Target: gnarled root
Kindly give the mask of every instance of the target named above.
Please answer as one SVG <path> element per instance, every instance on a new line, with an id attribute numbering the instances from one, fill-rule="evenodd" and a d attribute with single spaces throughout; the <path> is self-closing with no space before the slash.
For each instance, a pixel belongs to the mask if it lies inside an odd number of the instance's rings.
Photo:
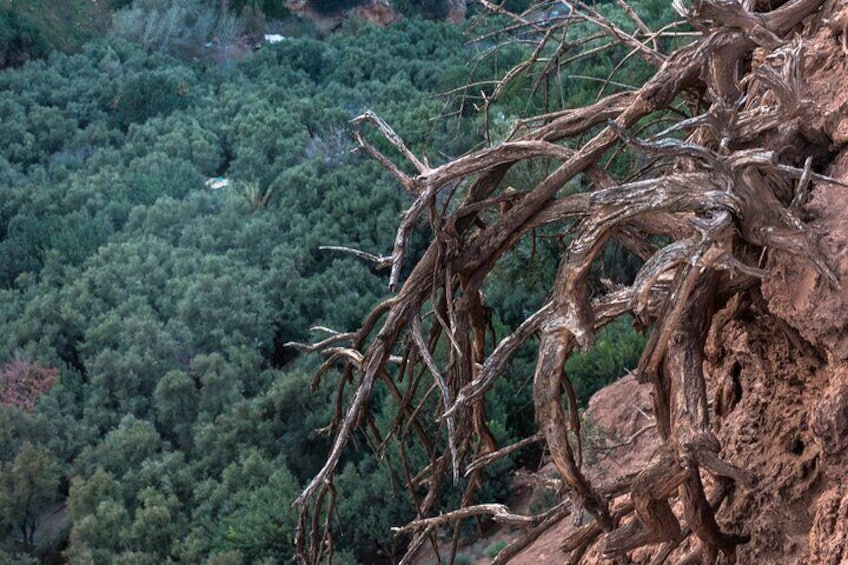
<path id="1" fill-rule="evenodd" d="M 521 120 L 503 142 L 434 167 L 407 148 L 399 134 L 372 112 L 353 120 L 358 147 L 381 163 L 414 198 L 397 231 L 391 255 L 331 247 L 390 268 L 389 285 L 397 294 L 374 309 L 360 330 L 295 347 L 327 356 L 318 377 L 335 365 L 342 365 L 331 449 L 324 467 L 298 498 L 298 559 L 317 564 L 331 549 L 333 477 L 355 429 L 366 428 L 382 448 L 389 439 L 414 437 L 426 454 L 424 469 L 412 469 L 404 456 L 403 475 L 419 516 L 402 531 L 413 535 L 404 563 L 442 526 L 485 515 L 524 529 L 524 535 L 503 550 L 494 563 L 503 563 L 570 513 L 579 520 L 586 510 L 593 518 L 563 543 L 574 562 L 596 543 L 607 556 L 624 559 L 634 549 L 653 545 L 653 563 L 663 563 L 688 535 L 697 537 L 697 552 L 683 559 L 711 561 L 720 553 L 730 562 L 747 536 L 721 530 L 714 512 L 731 488 L 756 486 L 754 475 L 721 459 L 721 446 L 713 433 L 703 369 L 704 339 L 718 304 L 755 286 L 769 273 L 743 260 L 779 248 L 813 264 L 824 282 L 837 284 L 835 275 L 813 247 L 799 213 L 811 183 L 825 178 L 812 171 L 812 161 L 784 162 L 783 147 L 769 147 L 770 139 L 807 148 L 810 140 L 791 128 L 770 136 L 783 121 L 796 118 L 803 77 L 803 44 L 789 39 L 801 21 L 815 14 L 823 0 L 790 0 L 771 12 L 751 12 L 753 4 L 700 0 L 692 10 L 675 1 L 676 9 L 702 36 L 667 55 L 662 49 L 663 31 L 650 32 L 632 10 L 625 11 L 638 29 L 630 34 L 588 7 L 569 14 L 597 26 L 610 43 L 599 50 L 622 45 L 656 67 L 655 75 L 636 91 L 608 95 L 589 106 Z M 634 477 L 625 477 L 611 485 L 593 485 L 583 470 L 580 422 L 564 363 L 575 349 L 593 347 L 595 331 L 627 312 L 652 331 L 636 372 L 640 383 L 653 387 L 657 430 L 664 443 L 659 456 Z M 570 234 L 547 303 L 487 351 L 487 335 L 495 336 L 481 292 L 499 260 L 534 230 L 553 227 Z M 560 477 L 554 481 L 571 499 L 538 516 L 520 516 L 499 505 L 473 503 L 486 466 L 519 447 L 543 441 Z M 521 346 L 539 336 L 533 391 L 537 430 L 513 446 L 498 448 L 488 428 L 484 408 L 486 396 Z M 602 248 L 615 237 L 645 261 L 632 284 L 592 285 L 591 270 Z M 428 216 L 433 241 L 404 282 L 399 277 L 409 233 Z M 617 180 L 604 166 L 623 148 L 648 156 L 653 172 Z M 370 415 L 369 400 L 376 386 L 385 386 L 399 408 L 390 430 L 379 431 Z M 567 51 L 567 23 L 540 26 L 531 16 L 511 15 L 520 34 L 540 33 L 542 43 L 561 38 L 556 57 Z M 504 179 L 512 167 L 529 159 L 545 159 L 551 172 L 531 186 L 506 187 Z M 471 479 L 459 510 L 436 517 L 437 500 L 462 472 Z M 640 139 L 633 128 L 673 106 L 680 121 L 651 139 Z M 401 168 L 366 140 L 363 129 L 374 126 L 408 163 Z M 774 50 L 782 66 L 751 63 L 754 48 Z M 541 63 L 542 47 L 508 77 L 520 76 Z M 719 487 L 707 496 L 701 473 L 711 473 Z M 563 189 L 582 175 L 584 191 Z M 629 494 L 629 501 L 611 500 Z"/>

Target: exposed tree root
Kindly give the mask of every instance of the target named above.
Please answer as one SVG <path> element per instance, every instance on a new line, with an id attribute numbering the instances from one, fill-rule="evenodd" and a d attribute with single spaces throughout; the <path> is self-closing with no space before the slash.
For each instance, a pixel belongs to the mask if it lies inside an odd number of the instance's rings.
<path id="1" fill-rule="evenodd" d="M 784 147 L 771 147 L 768 133 L 797 114 L 800 103 L 799 72 L 804 44 L 792 37 L 796 27 L 819 10 L 823 0 L 793 0 L 769 12 L 753 12 L 755 2 L 698 1 L 690 9 L 675 1 L 675 8 L 701 35 L 691 43 L 665 55 L 655 34 L 625 5 L 639 32 L 631 36 L 587 7 L 572 12 L 657 67 L 655 75 L 636 91 L 609 95 L 590 106 L 522 120 L 505 142 L 434 167 L 414 155 L 388 124 L 370 112 L 353 121 L 358 145 L 394 175 L 415 200 L 402 218 L 390 257 L 344 248 L 332 248 L 391 268 L 389 286 L 398 294 L 377 307 L 358 332 L 334 335 L 303 350 L 327 356 L 325 367 L 343 365 L 333 443 L 325 465 L 294 503 L 301 517 L 296 537 L 299 559 L 314 564 L 329 554 L 333 507 L 333 478 L 343 451 L 358 427 L 368 428 L 368 401 L 377 382 L 383 382 L 399 406 L 394 434 L 412 427 L 430 459 L 425 469 L 405 469 L 410 492 L 426 487 L 426 495 L 416 504 L 418 519 L 396 530 L 413 535 L 405 563 L 439 526 L 482 515 L 526 529 L 525 536 L 506 547 L 494 561 L 502 564 L 570 512 L 578 521 L 586 510 L 593 518 L 562 545 L 576 563 L 595 543 L 612 559 L 644 546 L 655 546 L 654 563 L 662 563 L 686 536 L 696 535 L 700 548 L 690 559 L 711 563 L 720 552 L 729 563 L 747 536 L 721 530 L 713 512 L 730 488 L 755 484 L 755 476 L 720 459 L 721 447 L 712 432 L 702 365 L 705 336 L 718 305 L 769 273 L 743 260 L 771 248 L 790 252 L 813 264 L 826 284 L 837 284 L 832 271 L 810 244 L 798 212 L 812 181 L 824 178 L 812 171 L 811 161 L 783 162 Z M 592 348 L 596 330 L 627 312 L 653 330 L 637 370 L 639 381 L 654 387 L 656 425 L 665 443 L 660 457 L 617 485 L 593 485 L 583 473 L 579 419 L 564 362 L 576 348 Z M 540 516 L 517 516 L 500 504 L 472 505 L 485 467 L 517 447 L 498 447 L 485 424 L 484 399 L 516 350 L 534 336 L 540 339 L 532 387 L 538 432 L 515 445 L 544 441 L 569 500 Z M 549 302 L 486 353 L 491 316 L 480 289 L 499 259 L 535 228 L 548 224 L 571 225 L 574 233 L 560 263 Z M 633 285 L 591 297 L 589 275 L 594 260 L 609 238 L 617 238 L 645 260 Z M 625 146 L 654 158 L 662 174 L 620 181 L 603 168 L 608 158 Z M 516 163 L 539 157 L 555 162 L 552 172 L 532 187 L 505 187 L 504 176 Z M 411 228 L 427 216 L 433 236 L 429 247 L 402 285 L 400 275 Z M 650 140 L 639 139 L 630 128 L 674 104 L 686 109 L 676 125 Z M 470 477 L 460 510 L 434 517 L 437 495 L 452 482 Z M 441 399 L 437 430 L 417 390 L 428 373 Z M 399 166 L 368 142 L 363 127 L 374 126 L 408 163 Z M 537 30 L 545 41 L 554 41 L 565 21 L 544 29 L 525 16 L 511 15 L 517 29 Z M 779 51 L 780 64 L 750 62 L 757 46 Z M 708 500 L 700 473 L 713 474 L 720 486 L 716 500 Z M 811 142 L 797 131 L 778 137 L 803 153 Z M 589 190 L 574 193 L 562 188 L 583 174 Z M 610 500 L 625 493 L 631 501 L 613 509 Z M 508 79 L 529 71 L 535 60 L 508 73 Z M 671 506 L 675 497 L 682 503 L 683 525 Z M 357 387 L 345 406 L 346 383 Z M 495 3 L 484 2 L 491 10 L 502 11 Z"/>

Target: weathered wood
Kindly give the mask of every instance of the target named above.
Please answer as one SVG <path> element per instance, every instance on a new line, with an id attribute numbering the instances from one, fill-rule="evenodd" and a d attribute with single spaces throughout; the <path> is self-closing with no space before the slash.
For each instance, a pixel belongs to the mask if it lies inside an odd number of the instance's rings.
<path id="1" fill-rule="evenodd" d="M 585 509 L 594 519 L 564 544 L 576 561 L 594 544 L 601 544 L 606 555 L 623 559 L 633 549 L 657 543 L 654 562 L 663 563 L 686 535 L 697 535 L 697 550 L 683 559 L 713 559 L 720 551 L 730 561 L 745 537 L 721 531 L 715 518 L 716 501 L 707 499 L 700 473 L 717 476 L 723 497 L 732 485 L 753 486 L 756 476 L 720 458 L 720 445 L 712 433 L 703 370 L 704 341 L 717 297 L 724 301 L 746 292 L 768 274 L 750 258 L 764 248 L 782 249 L 810 262 L 829 284 L 837 284 L 832 270 L 812 246 L 799 212 L 817 175 L 809 158 L 802 169 L 780 161 L 780 147 L 769 147 L 769 132 L 796 118 L 801 102 L 802 44 L 787 40 L 800 22 L 820 9 L 822 0 L 792 0 L 771 11 L 753 12 L 754 3 L 704 0 L 689 7 L 675 1 L 675 8 L 702 34 L 695 41 L 667 55 L 658 49 L 660 30 L 653 32 L 624 4 L 638 31 L 629 34 L 588 6 L 568 18 L 592 22 L 612 40 L 597 49 L 619 44 L 659 66 L 652 78 L 635 91 L 609 95 L 584 108 L 566 109 L 520 120 L 505 141 L 433 167 L 408 149 L 400 135 L 370 111 L 354 120 L 354 137 L 361 149 L 382 164 L 414 199 L 401 218 L 390 257 L 339 247 L 332 248 L 390 268 L 389 287 L 397 294 L 376 307 L 359 330 L 292 347 L 326 356 L 315 379 L 341 364 L 334 420 L 327 429 L 336 434 L 325 465 L 294 503 L 300 513 L 296 541 L 299 560 L 312 565 L 331 551 L 332 480 L 356 427 L 363 427 L 382 451 L 393 436 L 415 434 L 429 458 L 420 470 L 409 469 L 404 458 L 404 474 L 419 516 L 399 531 L 413 534 L 404 563 L 443 526 L 484 515 L 528 529 L 522 538 L 506 547 L 494 561 L 502 564 L 570 512 L 579 518 Z M 574 349 L 592 347 L 595 331 L 628 311 L 652 331 L 636 372 L 639 381 L 653 385 L 656 425 L 663 444 L 659 459 L 632 477 L 622 477 L 606 485 L 593 485 L 582 470 L 580 421 L 564 364 Z M 535 229 L 546 226 L 571 228 L 548 302 L 489 348 L 490 314 L 481 292 L 499 260 Z M 572 498 L 540 516 L 517 516 L 501 505 L 472 503 L 488 465 L 521 447 L 543 440 L 560 477 L 549 480 Z M 532 386 L 537 432 L 503 449 L 495 445 L 484 411 L 486 396 L 518 349 L 537 337 L 539 341 Z M 612 237 L 645 260 L 632 286 L 595 289 L 589 276 L 600 252 Z M 652 173 L 619 182 L 603 166 L 624 147 L 650 156 Z M 411 229 L 426 217 L 433 239 L 404 282 L 399 278 Z M 534 186 L 504 187 L 509 169 L 529 159 L 545 159 L 554 170 Z M 375 386 L 386 386 L 399 411 L 388 432 L 378 429 L 369 415 L 369 401 Z M 674 104 L 690 113 L 653 139 L 638 139 L 634 126 Z M 435 506 L 448 484 L 452 467 L 455 479 L 463 468 L 469 479 L 458 510 L 433 517 Z M 514 30 L 537 34 L 547 43 L 566 22 L 539 23 L 523 15 L 509 14 Z M 779 141 L 799 148 L 825 135 L 795 126 L 782 129 Z M 405 162 L 399 165 L 365 140 L 366 123 L 386 138 Z M 515 67 L 494 91 L 539 66 L 542 42 L 527 61 Z M 781 67 L 752 66 L 752 51 L 759 46 L 777 50 Z M 562 190 L 581 174 L 590 182 L 586 193 Z M 669 503 L 675 494 L 682 502 L 686 526 L 682 528 Z M 612 513 L 609 499 L 629 493 L 631 503 Z M 424 425 L 437 392 L 440 398 L 434 426 Z M 566 42 L 555 49 L 557 66 L 565 60 Z M 590 56 L 593 48 L 584 47 L 570 58 Z M 497 3 L 482 2 L 489 10 L 506 13 Z M 396 382 L 410 378 L 404 393 Z M 435 383 L 423 392 L 428 373 Z"/>
<path id="2" fill-rule="evenodd" d="M 553 461 L 564 480 L 572 488 L 572 498 L 579 508 L 586 508 L 599 522 L 606 531 L 612 527 L 607 502 L 596 492 L 576 464 L 573 450 L 568 439 L 565 416 L 561 401 L 560 379 L 563 365 L 574 344 L 573 339 L 569 333 L 554 327 L 543 331 L 541 340 L 539 357 L 534 376 L 533 394 L 536 413 L 537 426 L 544 435 Z"/>

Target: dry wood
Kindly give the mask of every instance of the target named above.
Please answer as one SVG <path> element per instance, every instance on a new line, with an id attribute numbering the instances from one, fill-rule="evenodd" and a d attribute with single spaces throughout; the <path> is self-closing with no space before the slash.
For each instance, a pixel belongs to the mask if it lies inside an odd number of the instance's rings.
<path id="1" fill-rule="evenodd" d="M 537 525 L 545 519 L 543 517 L 518 515 L 510 512 L 507 506 L 500 504 L 482 504 L 473 506 L 468 506 L 456 511 L 429 518 L 416 520 L 400 528 L 393 528 L 393 531 L 397 534 L 440 525 L 470 517 L 482 515 L 490 515 L 496 522 L 521 527 L 532 527 Z"/>
<path id="2" fill-rule="evenodd" d="M 720 530 L 713 512 L 730 489 L 756 485 L 754 474 L 719 458 L 721 447 L 713 434 L 703 369 L 704 340 L 717 304 L 746 292 L 769 273 L 743 259 L 777 248 L 812 263 L 825 283 L 836 284 L 836 276 L 812 246 L 799 212 L 809 195 L 811 183 L 827 179 L 813 170 L 813 159 L 783 163 L 784 147 L 770 147 L 775 138 L 793 147 L 796 155 L 826 151 L 795 129 L 776 137 L 767 134 L 796 117 L 802 104 L 803 42 L 792 37 L 798 26 L 820 8 L 823 0 L 792 0 L 771 11 L 754 11 L 764 3 L 701 0 L 689 6 L 677 0 L 674 7 L 698 32 L 691 43 L 665 55 L 660 49 L 663 30 L 651 31 L 624 0 L 617 0 L 637 28 L 632 34 L 579 2 L 568 17 L 541 26 L 535 14 L 510 14 L 496 2 L 481 2 L 486 9 L 511 17 L 513 33 L 538 34 L 539 46 L 493 90 L 501 94 L 510 80 L 542 69 L 541 74 L 558 72 L 569 47 L 568 26 L 577 20 L 593 22 L 611 45 L 620 44 L 658 67 L 652 78 L 635 91 L 611 94 L 584 108 L 564 109 L 519 120 L 504 142 L 434 166 L 408 150 L 401 136 L 371 111 L 353 120 L 356 143 L 399 181 L 413 199 L 401 220 L 390 257 L 335 246 L 330 248 L 391 268 L 389 286 L 396 294 L 376 307 L 357 332 L 333 335 L 298 349 L 327 356 L 318 377 L 335 365 L 342 365 L 331 449 L 325 465 L 295 502 L 300 517 L 296 539 L 299 560 L 313 565 L 331 551 L 332 482 L 343 451 L 357 427 L 372 435 L 381 454 L 392 437 L 415 437 L 428 456 L 422 469 L 411 469 L 404 453 L 403 471 L 418 517 L 395 531 L 411 536 L 404 564 L 443 527 L 483 516 L 526 529 L 525 535 L 505 548 L 494 561 L 503 564 L 569 513 L 578 520 L 586 510 L 593 519 L 564 543 L 574 563 L 595 544 L 608 556 L 623 559 L 632 549 L 655 544 L 653 562 L 663 563 L 687 535 L 698 537 L 697 552 L 685 559 L 714 559 L 720 551 L 729 562 L 746 537 Z M 639 381 L 653 388 L 657 429 L 664 443 L 659 458 L 636 474 L 605 485 L 592 485 L 582 468 L 580 420 L 564 363 L 577 348 L 592 348 L 597 330 L 627 312 L 652 331 L 636 372 Z M 482 290 L 498 261 L 536 228 L 569 230 L 548 302 L 507 335 L 496 337 Z M 547 480 L 570 498 L 540 516 L 519 516 L 498 504 L 473 504 L 489 464 L 535 442 L 543 442 L 560 477 Z M 509 446 L 496 446 L 483 409 L 486 397 L 520 347 L 538 338 L 533 388 L 537 431 Z M 594 285 L 590 275 L 599 253 L 613 237 L 644 260 L 631 285 Z M 433 241 L 405 280 L 399 279 L 410 231 L 427 218 Z M 367 410 L 374 386 L 386 386 L 399 409 L 389 430 L 378 430 Z M 649 157 L 649 173 L 617 180 L 605 167 L 624 148 Z M 513 166 L 531 159 L 545 159 L 552 171 L 533 186 L 506 186 L 505 177 Z M 435 516 L 437 499 L 463 468 L 468 481 L 459 509 Z M 639 125 L 672 108 L 677 123 L 647 140 L 640 139 Z M 404 161 L 400 165 L 366 141 L 365 124 L 387 139 Z M 721 487 L 721 496 L 708 501 L 700 473 L 711 473 Z M 669 502 L 676 495 L 682 502 L 686 526 L 682 527 Z M 774 52 L 762 62 L 753 62 L 752 51 L 761 46 Z M 611 512 L 611 498 L 630 496 L 622 511 Z M 590 56 L 599 46 L 587 44 L 570 57 Z M 586 191 L 562 190 L 582 176 Z M 429 373 L 435 382 L 425 394 L 422 378 Z M 356 388 L 346 403 L 343 394 L 348 385 Z"/>
<path id="3" fill-rule="evenodd" d="M 361 259 L 374 263 L 376 269 L 382 269 L 391 266 L 392 262 L 391 257 L 379 256 L 359 250 L 342 246 L 320 246 L 318 250 L 323 250 L 336 251 L 349 254 Z"/>

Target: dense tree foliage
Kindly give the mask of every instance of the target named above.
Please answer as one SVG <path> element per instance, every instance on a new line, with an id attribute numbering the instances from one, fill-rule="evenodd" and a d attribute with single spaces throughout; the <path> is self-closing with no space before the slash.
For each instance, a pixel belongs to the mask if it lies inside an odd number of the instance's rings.
<path id="1" fill-rule="evenodd" d="M 235 64 L 169 58 L 172 45 L 198 41 L 197 29 L 221 29 L 222 20 L 201 22 L 203 2 L 119 1 L 113 34 L 69 55 L 55 53 L 0 74 L 0 372 L 0 537 L 9 555 L 52 551 L 67 537 L 65 556 L 71 563 L 284 562 L 293 556 L 290 504 L 304 483 L 320 467 L 329 439 L 317 431 L 332 421 L 336 377 L 309 384 L 315 367 L 285 343 L 309 340 L 311 325 L 350 331 L 385 293 L 386 278 L 369 264 L 319 246 L 337 245 L 383 253 L 391 248 L 397 219 L 410 198 L 381 167 L 352 150 L 348 121 L 369 108 L 389 120 L 417 154 L 438 146 L 444 153 L 428 155 L 434 165 L 484 142 L 496 143 L 497 117 L 508 122 L 524 104 L 544 105 L 544 96 L 518 89 L 478 116 L 465 96 L 445 102 L 434 95 L 453 88 L 477 96 L 479 88 L 462 85 L 501 73 L 525 54 L 519 49 L 485 59 L 472 70 L 465 64 L 479 53 L 457 27 L 414 19 L 383 30 L 357 24 L 323 42 L 303 37 L 264 47 Z M 388 530 L 414 515 L 414 506 L 396 492 L 399 470 L 391 460 L 426 457 L 413 441 L 399 440 L 381 460 L 363 446 L 348 451 L 339 484 L 339 515 L 351 517 L 340 540 L 342 561 L 393 561 L 408 540 Z M 560 251 L 563 241 L 547 237 L 504 259 L 499 279 L 486 292 L 506 315 L 492 322 L 502 334 L 542 301 L 550 277 L 539 257 Z M 492 432 L 503 442 L 523 436 L 531 416 L 528 390 L 521 384 L 530 358 L 518 356 L 512 369 L 517 378 L 502 384 L 489 409 Z M 582 362 L 587 389 L 616 376 L 633 360 L 639 338 L 626 326 L 612 329 L 604 358 Z M 24 24 L 0 11 L 0 43 L 12 63 L 17 39 L 3 41 L 10 25 L 20 39 Z M 577 104 L 598 89 L 588 82 L 562 95 Z M 540 163 L 510 173 L 518 180 L 539 177 L 547 165 Z M 436 18 L 442 2 L 416 4 L 415 14 Z M 485 497 L 502 496 L 508 460 Z M 237 13 L 274 3 L 230 2 Z M 68 522 L 64 537 L 53 515 L 58 511 Z M 388 409 L 375 426 L 388 428 L 393 417 Z M 399 394 L 425 395 L 400 382 Z M 212 177 L 226 178 L 226 187 L 210 188 Z M 456 113 L 452 119 L 436 119 L 445 109 Z M 515 456 L 520 463 L 534 455 L 526 450 Z M 596 61 L 597 73 L 611 62 Z"/>
<path id="2" fill-rule="evenodd" d="M 0 8 L 0 69 L 10 66 L 17 66 L 31 59 L 46 57 L 51 50 L 73 51 L 78 49 L 85 43 L 103 33 L 108 26 L 110 15 L 110 6 L 108 2 L 99 3 L 88 0 L 68 0 L 61 2 L 52 2 L 48 0 L 7 0 Z"/>
<path id="3" fill-rule="evenodd" d="M 441 19 L 447 16 L 449 8 L 448 0 L 396 0 L 393 5 L 403 14 L 408 17 L 413 17 L 417 16 L 432 19 Z"/>

